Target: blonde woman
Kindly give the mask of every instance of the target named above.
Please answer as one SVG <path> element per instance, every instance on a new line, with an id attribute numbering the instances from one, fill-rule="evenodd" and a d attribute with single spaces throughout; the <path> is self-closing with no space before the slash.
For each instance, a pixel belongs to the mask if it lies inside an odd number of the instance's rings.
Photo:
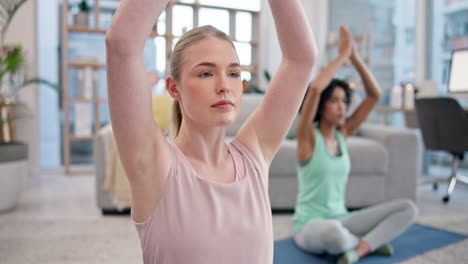
<path id="1" fill-rule="evenodd" d="M 301 103 L 316 56 L 316 50 L 312 32 L 308 26 L 300 0 L 269 0 L 283 56 L 279 69 L 268 87 L 263 101 L 241 128 L 232 142 L 225 143 L 225 130 L 236 118 L 240 109 L 242 96 L 241 67 L 232 41 L 226 34 L 210 26 L 193 29 L 182 36 L 174 48 L 171 59 L 171 73 L 166 79 L 167 90 L 176 101 L 174 107 L 176 136 L 173 141 L 168 141 L 153 120 L 151 108 L 151 92 L 148 88 L 143 61 L 143 47 L 149 33 L 157 18 L 165 8 L 167 1 L 147 0 L 123 0 L 116 13 L 106 36 L 108 75 L 108 94 L 112 125 L 121 159 L 131 186 L 132 202 L 132 215 L 141 243 L 145 263 L 272 263 L 273 253 L 272 221 L 268 193 L 268 168 L 290 126 Z"/>
<path id="2" fill-rule="evenodd" d="M 345 140 L 348 136 L 352 134 L 366 118 L 377 102 L 380 96 L 380 90 L 377 82 L 355 49 L 351 33 L 347 27 L 341 25 L 340 34 L 339 56 L 323 69 L 311 84 L 303 105 L 296 129 L 297 143 L 299 193 L 295 209 L 294 219 L 295 241 L 300 248 L 316 254 L 327 253 L 341 256 L 337 259 L 339 264 L 351 264 L 368 254 L 374 252 L 385 255 L 393 255 L 393 249 L 388 243 L 402 232 L 414 222 L 417 210 L 413 202 L 408 200 L 391 201 L 348 213 L 345 207 L 345 189 L 351 166 Z M 346 119 L 345 114 L 351 98 L 350 86 L 343 80 L 332 79 L 336 72 L 349 58 L 363 80 L 366 93 L 366 97 L 350 117 Z"/>

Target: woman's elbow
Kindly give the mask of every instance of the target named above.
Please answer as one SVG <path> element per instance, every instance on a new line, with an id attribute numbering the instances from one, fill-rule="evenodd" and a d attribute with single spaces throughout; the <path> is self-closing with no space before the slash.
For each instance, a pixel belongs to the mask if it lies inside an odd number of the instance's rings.
<path id="1" fill-rule="evenodd" d="M 318 48 L 315 42 L 315 40 L 311 46 L 310 53 L 309 57 L 310 55 L 310 60 L 313 66 L 314 64 L 315 66 L 316 59 L 317 61 L 318 53 Z"/>
<path id="2" fill-rule="evenodd" d="M 116 34 L 111 32 L 107 32 L 105 38 L 105 43 L 108 54 L 121 55 L 121 56 L 126 55 L 132 55 L 137 49 L 132 41 L 132 40 L 127 37 Z"/>
<path id="3" fill-rule="evenodd" d="M 289 65 L 296 65 L 302 69 L 309 69 L 311 72 L 317 60 L 317 50 L 315 43 L 310 45 L 306 48 L 302 48 L 297 50 L 293 53 L 289 54 L 283 54 L 283 59 L 292 64 Z"/>
<path id="4" fill-rule="evenodd" d="M 111 48 L 125 45 L 126 39 L 125 37 L 119 36 L 120 35 L 116 32 L 110 30 L 106 33 L 105 38 L 105 43 L 107 48 Z"/>
<path id="5" fill-rule="evenodd" d="M 317 46 L 315 44 L 311 46 L 311 47 L 304 55 L 303 60 L 304 66 L 310 69 L 310 71 L 311 73 L 313 69 L 317 60 Z"/>
<path id="6" fill-rule="evenodd" d="M 377 101 L 380 100 L 380 99 L 382 95 L 381 90 L 377 88 L 372 94 L 371 96 Z"/>
<path id="7" fill-rule="evenodd" d="M 314 40 L 308 45 L 308 47 L 304 55 L 304 60 L 308 62 L 310 66 L 311 67 L 313 67 L 315 65 L 318 55 L 318 49 L 316 44 Z"/>
<path id="8" fill-rule="evenodd" d="M 380 91 L 376 91 L 372 93 L 367 95 L 367 97 L 371 100 L 376 103 L 380 100 L 381 96 L 381 92 Z"/>
<path id="9" fill-rule="evenodd" d="M 311 45 L 310 46 L 310 47 L 304 50 L 298 58 L 299 63 L 304 67 L 306 67 L 310 68 L 311 71 L 315 64 L 316 63 L 317 57 L 318 52 L 315 43 Z"/>
<path id="10" fill-rule="evenodd" d="M 105 44 L 107 49 L 114 49 L 119 46 L 119 42 L 121 42 L 122 41 L 117 38 L 119 37 L 116 37 L 115 33 L 109 32 L 109 30 L 106 34 L 105 39 Z M 122 46 L 121 44 L 120 46 Z"/>

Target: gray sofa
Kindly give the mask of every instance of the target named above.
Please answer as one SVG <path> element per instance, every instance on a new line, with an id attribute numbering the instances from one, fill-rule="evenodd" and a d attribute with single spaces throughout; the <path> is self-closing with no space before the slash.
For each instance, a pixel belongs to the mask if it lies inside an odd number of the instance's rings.
<path id="1" fill-rule="evenodd" d="M 421 169 L 421 140 L 419 135 L 416 131 L 409 129 L 400 129 L 383 126 L 363 124 L 356 134 L 347 139 L 347 144 L 350 155 L 352 169 L 347 187 L 346 199 L 347 207 L 352 208 L 358 208 L 397 198 L 415 199 L 417 176 Z M 296 165 L 296 141 L 285 139 L 271 165 L 270 170 L 270 176 L 269 191 L 272 209 L 290 209 L 294 208 L 297 192 Z M 106 173 L 106 165 L 107 159 L 105 150 L 108 146 L 109 139 L 112 135 L 111 127 L 105 127 L 99 131 L 95 143 L 96 195 L 98 207 L 106 211 L 115 209 L 110 194 L 103 189 Z M 262 95 L 246 94 L 243 98 L 243 102 L 239 118 L 227 130 L 226 137 L 232 137 L 252 111 L 259 105 L 263 97 Z"/>

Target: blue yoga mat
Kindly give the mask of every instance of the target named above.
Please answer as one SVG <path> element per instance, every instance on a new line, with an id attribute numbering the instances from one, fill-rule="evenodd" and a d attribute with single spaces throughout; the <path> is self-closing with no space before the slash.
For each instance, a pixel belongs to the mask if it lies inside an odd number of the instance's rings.
<path id="1" fill-rule="evenodd" d="M 419 224 L 414 224 L 405 232 L 391 242 L 395 250 L 395 254 L 391 257 L 371 255 L 367 256 L 359 261 L 359 263 L 371 263 L 375 264 L 394 263 L 423 253 L 467 238 L 467 235 L 447 231 L 440 229 Z M 336 257 L 325 255 L 318 256 L 310 254 L 298 248 L 292 238 L 276 241 L 274 242 L 274 264 L 288 264 L 292 263 L 297 264 L 306 264 L 336 263 Z"/>

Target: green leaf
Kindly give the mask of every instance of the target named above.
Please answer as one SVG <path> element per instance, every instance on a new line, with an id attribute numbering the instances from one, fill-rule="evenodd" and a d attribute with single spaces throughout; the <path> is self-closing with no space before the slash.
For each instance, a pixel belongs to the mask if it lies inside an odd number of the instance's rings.
<path id="1" fill-rule="evenodd" d="M 85 12 L 85 13 L 90 11 L 90 8 L 86 1 L 87 0 L 83 0 L 79 3 L 78 7 L 81 12 Z"/>
<path id="2" fill-rule="evenodd" d="M 28 86 L 32 84 L 42 84 L 46 85 L 55 90 L 58 92 L 59 92 L 59 86 L 47 80 L 36 77 L 32 77 L 34 78 L 26 78 L 23 82 L 20 88 L 20 89 Z"/>
<path id="3" fill-rule="evenodd" d="M 271 76 L 269 72 L 267 71 L 269 70 L 264 70 L 264 76 L 268 83 L 271 81 Z"/>

